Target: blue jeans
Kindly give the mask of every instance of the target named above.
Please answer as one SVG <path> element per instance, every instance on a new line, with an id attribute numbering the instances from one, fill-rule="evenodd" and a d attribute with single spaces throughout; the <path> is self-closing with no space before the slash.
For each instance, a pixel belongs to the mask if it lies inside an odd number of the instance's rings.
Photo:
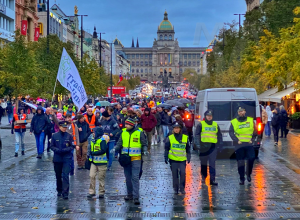
<path id="1" fill-rule="evenodd" d="M 169 132 L 169 126 L 165 125 L 162 125 L 162 126 L 164 137 L 165 138 L 168 136 Z"/>
<path id="2" fill-rule="evenodd" d="M 271 134 L 271 121 L 268 121 L 266 125 L 265 126 L 265 134 L 266 136 L 270 136 Z"/>
<path id="3" fill-rule="evenodd" d="M 124 172 L 126 180 L 127 191 L 127 195 L 133 195 L 133 198 L 139 198 L 139 177 L 141 169 L 141 160 L 134 160 L 136 161 L 132 161 L 131 164 L 125 167 L 124 168 Z"/>
<path id="4" fill-rule="evenodd" d="M 111 154 L 110 151 L 114 148 L 115 144 L 115 140 L 112 140 L 107 143 L 108 144 L 109 152 L 109 159 L 108 168 L 110 168 L 112 164 L 113 159 L 115 155 Z"/>
<path id="5" fill-rule="evenodd" d="M 21 142 L 21 148 L 23 152 L 25 150 L 24 141 L 25 132 L 15 132 L 15 153 L 18 153 L 20 144 Z"/>
<path id="6" fill-rule="evenodd" d="M 33 134 L 35 135 L 37 150 L 38 155 L 39 155 L 43 154 L 44 148 L 44 142 L 45 134 L 46 133 L 42 132 L 39 134 Z"/>
<path id="7" fill-rule="evenodd" d="M 9 113 L 8 116 L 8 122 L 11 123 L 13 119 L 13 113 Z"/>

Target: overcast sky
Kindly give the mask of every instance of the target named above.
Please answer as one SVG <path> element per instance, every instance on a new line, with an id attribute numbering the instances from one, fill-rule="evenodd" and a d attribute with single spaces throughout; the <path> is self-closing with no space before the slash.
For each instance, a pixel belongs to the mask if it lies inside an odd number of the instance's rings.
<path id="1" fill-rule="evenodd" d="M 157 29 L 164 16 L 164 11 L 167 9 L 169 20 L 174 27 L 175 33 L 175 38 L 178 38 L 179 46 L 184 47 L 207 46 L 217 32 L 216 30 L 221 27 L 227 22 L 238 21 L 238 16 L 234 16 L 233 14 L 246 12 L 246 5 L 245 0 L 152 0 L 73 0 L 50 0 L 50 7 L 56 2 L 66 15 L 74 15 L 74 6 L 77 5 L 79 11 L 78 14 L 86 14 L 89 16 L 84 18 L 84 29 L 92 33 L 95 25 L 98 32 L 105 32 L 102 38 L 110 42 L 117 37 L 125 47 L 131 47 L 132 37 L 136 41 L 138 36 L 140 47 L 151 47 L 153 43 L 154 38 L 157 38 Z"/>

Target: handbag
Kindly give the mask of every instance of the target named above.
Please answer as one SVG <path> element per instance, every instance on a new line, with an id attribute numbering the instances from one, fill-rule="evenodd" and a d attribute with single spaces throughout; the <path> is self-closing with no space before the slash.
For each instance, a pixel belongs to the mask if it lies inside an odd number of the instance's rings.
<path id="1" fill-rule="evenodd" d="M 125 167 L 131 164 L 131 157 L 129 155 L 129 151 L 128 149 L 128 154 L 120 154 L 119 158 L 119 162 L 122 167 Z"/>

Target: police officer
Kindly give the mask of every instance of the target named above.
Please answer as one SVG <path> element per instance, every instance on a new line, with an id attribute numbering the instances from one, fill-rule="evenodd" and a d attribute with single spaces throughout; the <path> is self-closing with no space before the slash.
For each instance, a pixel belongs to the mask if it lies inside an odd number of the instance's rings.
<path id="1" fill-rule="evenodd" d="M 196 130 L 195 143 L 197 148 L 200 152 L 199 157 L 200 155 L 201 169 L 201 176 L 204 183 L 207 176 L 207 165 L 209 161 L 210 184 L 211 185 L 219 185 L 215 180 L 216 173 L 215 168 L 215 163 L 217 155 L 217 147 L 220 152 L 223 144 L 222 134 L 217 122 L 213 121 L 213 114 L 212 110 L 207 110 L 204 114 L 205 120 L 198 124 Z"/>
<path id="2" fill-rule="evenodd" d="M 190 162 L 191 157 L 190 146 L 188 140 L 188 136 L 184 134 L 182 134 L 182 126 L 177 121 L 173 126 L 173 134 L 172 134 L 166 138 L 165 145 L 165 151 L 164 155 L 166 164 L 170 163 L 172 173 L 173 181 L 173 185 L 174 193 L 177 194 L 180 189 L 181 194 L 185 194 L 186 172 L 186 160 L 189 164 Z M 180 177 L 180 181 L 179 183 L 178 172 L 179 171 Z"/>
<path id="3" fill-rule="evenodd" d="M 246 173 L 248 182 L 251 182 L 251 176 L 254 163 L 255 159 L 255 153 L 253 143 L 257 135 L 255 123 L 253 117 L 246 117 L 246 111 L 241 105 L 238 109 L 238 114 L 237 118 L 236 118 L 231 121 L 231 125 L 229 131 L 230 137 L 232 138 L 235 149 L 238 167 L 238 172 L 240 176 L 240 185 L 244 185 L 245 179 L 245 160 L 247 160 L 247 164 Z"/>
<path id="4" fill-rule="evenodd" d="M 113 156 L 116 150 L 118 152 L 121 150 L 119 160 L 121 166 L 123 166 L 126 180 L 127 191 L 127 195 L 124 199 L 127 201 L 130 200 L 134 200 L 135 205 L 140 205 L 139 196 L 139 177 L 141 169 L 142 161 L 142 154 L 147 154 L 147 142 L 144 133 L 139 130 L 139 129 L 135 127 L 135 121 L 129 117 L 125 122 L 126 130 L 122 130 L 122 133 L 118 141 L 116 146 L 110 152 Z"/>
<path id="5" fill-rule="evenodd" d="M 72 153 L 75 147 L 72 135 L 66 132 L 68 126 L 68 122 L 64 121 L 60 121 L 62 122 L 59 122 L 59 127 L 60 131 L 54 134 L 53 134 L 51 142 L 50 148 L 54 153 L 53 160 L 57 183 L 57 196 L 63 196 L 63 199 L 68 199 L 69 189 L 69 175 L 71 167 L 72 157 Z"/>

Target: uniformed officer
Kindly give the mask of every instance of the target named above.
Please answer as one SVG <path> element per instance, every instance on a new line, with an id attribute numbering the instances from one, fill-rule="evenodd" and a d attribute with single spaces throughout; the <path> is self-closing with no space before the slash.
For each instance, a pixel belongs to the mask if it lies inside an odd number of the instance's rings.
<path id="1" fill-rule="evenodd" d="M 182 127 L 177 121 L 173 126 L 173 134 L 172 134 L 166 138 L 165 145 L 165 151 L 164 155 L 166 164 L 170 163 L 172 173 L 173 181 L 173 185 L 174 193 L 177 194 L 180 189 L 181 194 L 185 194 L 186 172 L 186 160 L 189 164 L 190 162 L 191 157 L 190 146 L 188 140 L 188 136 L 184 134 L 182 134 Z M 180 176 L 180 181 L 179 178 L 179 174 Z"/>
<path id="2" fill-rule="evenodd" d="M 90 163 L 91 161 L 90 174 L 90 184 L 88 198 L 91 198 L 95 196 L 96 183 L 96 179 L 95 178 L 98 172 L 99 188 L 99 199 L 100 199 L 104 198 L 105 188 L 104 189 L 105 184 L 105 180 L 108 161 L 109 153 L 108 146 L 106 141 L 103 136 L 104 132 L 102 127 L 98 127 L 94 129 L 95 138 L 94 136 L 88 146 L 88 156 Z"/>
<path id="3" fill-rule="evenodd" d="M 198 124 L 196 130 L 195 139 L 195 143 L 197 148 L 200 152 L 199 157 L 200 155 L 201 169 L 201 176 L 204 183 L 207 176 L 207 165 L 209 161 L 210 184 L 211 185 L 219 185 L 215 180 L 216 172 L 215 167 L 215 163 L 217 155 L 217 150 L 221 151 L 223 143 L 222 134 L 217 122 L 213 121 L 213 114 L 212 110 L 207 110 L 204 114 L 205 120 Z"/>
<path id="4" fill-rule="evenodd" d="M 147 154 L 147 142 L 144 133 L 139 130 L 139 129 L 135 127 L 135 122 L 132 118 L 128 118 L 125 122 L 126 131 L 123 130 L 119 139 L 116 146 L 109 152 L 113 155 L 115 151 L 120 152 L 119 162 L 123 167 L 126 180 L 127 191 L 127 195 L 124 199 L 127 201 L 130 200 L 134 200 L 135 205 L 140 205 L 139 196 L 139 177 L 141 169 L 142 161 L 142 154 Z"/>
<path id="5" fill-rule="evenodd" d="M 232 138 L 235 149 L 238 167 L 238 172 L 240 176 L 240 185 L 244 185 L 245 177 L 245 160 L 247 160 L 247 164 L 246 173 L 248 182 L 251 182 L 251 176 L 254 163 L 255 159 L 255 153 L 253 143 L 257 135 L 255 123 L 253 117 L 246 117 L 246 111 L 241 105 L 238 109 L 238 114 L 237 118 L 236 118 L 231 121 L 231 125 L 229 131 L 230 137 Z"/>
<path id="6" fill-rule="evenodd" d="M 57 188 L 57 196 L 63 196 L 63 199 L 68 199 L 69 191 L 69 175 L 71 166 L 72 158 L 72 153 L 75 147 L 72 135 L 66 132 L 68 126 L 68 122 L 62 121 L 60 122 L 59 123 L 59 127 L 60 131 L 54 134 L 53 134 L 51 142 L 50 148 L 54 153 L 53 159 L 55 174 L 56 172 Z"/>

